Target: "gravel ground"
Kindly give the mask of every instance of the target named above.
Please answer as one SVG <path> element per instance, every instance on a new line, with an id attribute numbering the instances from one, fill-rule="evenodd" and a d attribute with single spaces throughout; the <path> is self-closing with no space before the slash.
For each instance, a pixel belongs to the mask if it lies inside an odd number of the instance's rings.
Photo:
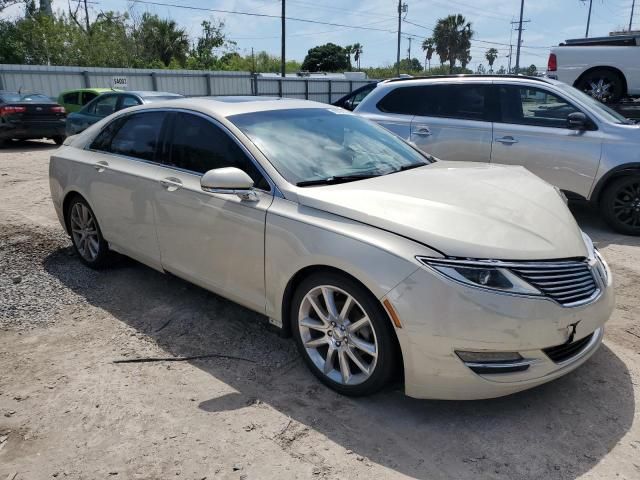
<path id="1" fill-rule="evenodd" d="M 617 285 L 617 308 L 608 326 L 604 346 L 581 369 L 550 384 L 502 399 L 471 402 L 413 401 L 394 388 L 367 399 L 346 399 L 326 389 L 304 368 L 292 342 L 270 331 L 262 317 L 178 279 L 160 274 L 124 257 L 106 271 L 96 273 L 82 266 L 70 249 L 48 198 L 47 160 L 54 146 L 43 142 L 25 142 L 0 151 L 0 479 L 211 478 L 233 479 L 350 478 L 629 479 L 640 479 L 640 420 L 637 412 L 640 393 L 640 239 L 611 234 L 588 209 L 574 210 L 582 227 L 592 235 L 612 265 Z M 232 358 L 208 357 L 181 362 L 117 363 L 113 361 L 145 357 L 197 356 L 218 353 Z"/>

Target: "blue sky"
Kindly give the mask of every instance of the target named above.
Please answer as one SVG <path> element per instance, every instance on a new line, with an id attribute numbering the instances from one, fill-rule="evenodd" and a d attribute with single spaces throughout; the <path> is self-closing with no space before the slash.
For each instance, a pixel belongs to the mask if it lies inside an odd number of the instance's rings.
<path id="1" fill-rule="evenodd" d="M 302 60 L 310 47 L 328 42 L 344 45 L 360 42 L 363 46 L 362 66 L 380 66 L 393 64 L 396 54 L 397 0 L 287 0 L 287 16 L 324 22 L 365 27 L 380 30 L 369 30 L 308 23 L 291 20 L 287 21 L 287 58 Z M 472 44 L 472 69 L 482 62 L 486 66 L 485 51 L 492 46 L 499 50 L 500 55 L 494 66 L 507 65 L 508 44 L 517 42 L 517 32 L 511 30 L 510 22 L 518 19 L 520 0 L 406 0 L 408 11 L 402 33 L 413 35 L 411 55 L 425 61 L 420 46 L 422 39 L 431 34 L 432 28 L 438 19 L 454 13 L 461 13 L 472 23 L 476 39 Z M 91 9 L 95 13 L 101 10 L 134 11 L 139 14 L 148 11 L 173 19 L 185 27 L 192 38 L 197 37 L 202 20 L 213 18 L 223 20 L 228 38 L 235 40 L 241 53 L 249 53 L 252 47 L 276 55 L 280 54 L 280 20 L 276 18 L 264 18 L 137 3 L 126 0 L 92 0 Z M 540 70 L 545 68 L 548 54 L 548 47 L 566 39 L 584 36 L 589 3 L 578 0 L 525 0 L 524 18 L 531 21 L 524 26 L 521 65 L 536 64 Z M 593 0 L 590 36 L 607 35 L 609 31 L 628 27 L 632 0 Z M 281 0 L 157 0 L 158 3 L 171 3 L 177 5 L 239 11 L 280 16 Z M 67 0 L 53 0 L 54 9 L 67 9 Z M 635 28 L 640 30 L 640 2 L 636 3 Z M 409 43 L 408 37 L 403 37 L 401 55 L 406 58 Z M 9 9 L 2 16 L 15 15 L 18 11 Z M 435 55 L 431 65 L 439 63 Z"/>

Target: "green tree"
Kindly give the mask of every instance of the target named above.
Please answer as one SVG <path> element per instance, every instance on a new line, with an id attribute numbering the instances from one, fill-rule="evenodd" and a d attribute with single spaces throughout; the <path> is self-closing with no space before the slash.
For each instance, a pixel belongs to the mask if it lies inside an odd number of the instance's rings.
<path id="1" fill-rule="evenodd" d="M 214 50 L 225 46 L 226 42 L 225 36 L 223 32 L 224 24 L 221 22 L 214 23 L 206 20 L 201 23 L 202 32 L 196 41 L 189 55 L 188 68 L 195 69 L 207 69 L 211 70 L 218 67 L 219 60 Z"/>
<path id="2" fill-rule="evenodd" d="M 487 50 L 485 54 L 485 58 L 487 59 L 489 66 L 489 72 L 493 72 L 493 65 L 498 56 L 498 51 L 497 49 L 492 47 Z"/>
<path id="3" fill-rule="evenodd" d="M 145 12 L 142 17 L 140 26 L 134 34 L 140 57 L 146 62 L 160 62 L 164 67 L 168 67 L 174 59 L 181 67 L 186 63 L 187 55 L 189 51 L 189 40 L 185 30 L 177 25 L 175 21 L 166 19 L 162 19 L 156 15 Z"/>
<path id="4" fill-rule="evenodd" d="M 400 71 L 407 73 L 417 73 L 422 71 L 423 67 L 419 60 L 416 58 L 409 59 L 405 58 L 400 60 Z M 396 67 L 397 63 L 395 63 L 394 68 Z"/>
<path id="5" fill-rule="evenodd" d="M 435 42 L 433 38 L 426 38 L 422 44 L 422 48 L 425 53 L 425 67 L 427 63 L 430 71 L 431 69 L 430 62 L 432 58 L 433 54 L 435 50 Z"/>
<path id="6" fill-rule="evenodd" d="M 451 15 L 443 19 L 439 19 L 433 31 L 433 39 L 435 43 L 436 52 L 441 59 L 441 63 L 449 61 L 449 72 L 453 73 L 456 61 L 457 60 L 469 58 L 470 42 L 474 33 L 471 27 L 471 23 L 466 21 L 464 16 L 459 14 L 455 15 Z"/>
<path id="7" fill-rule="evenodd" d="M 537 69 L 536 65 L 532 64 L 526 69 L 526 74 L 530 76 L 535 76 L 537 73 Z"/>
<path id="8" fill-rule="evenodd" d="M 501 66 L 496 73 L 499 75 L 505 75 L 507 72 L 504 66 Z"/>
<path id="9" fill-rule="evenodd" d="M 486 69 L 483 64 L 479 64 L 477 68 L 475 73 L 479 75 L 484 75 L 487 73 Z"/>
<path id="10" fill-rule="evenodd" d="M 309 50 L 302 64 L 302 70 L 313 72 L 325 71 L 330 72 L 340 72 L 349 69 L 349 54 L 346 49 L 335 44 L 331 43 L 327 44 L 315 47 Z"/>

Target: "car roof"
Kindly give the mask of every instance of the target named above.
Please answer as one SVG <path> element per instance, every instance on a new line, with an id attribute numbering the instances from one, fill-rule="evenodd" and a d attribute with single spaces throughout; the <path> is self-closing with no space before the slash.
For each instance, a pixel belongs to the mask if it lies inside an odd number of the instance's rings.
<path id="1" fill-rule="evenodd" d="M 264 111 L 294 109 L 310 109 L 314 108 L 335 109 L 332 105 L 313 101 L 275 97 L 235 96 L 230 97 L 188 97 L 156 102 L 147 105 L 132 107 L 127 111 L 166 108 L 182 108 L 196 111 L 220 118 L 224 118 L 239 114 Z"/>
<path id="2" fill-rule="evenodd" d="M 85 88 L 71 89 L 60 92 L 60 95 L 65 94 L 77 92 L 96 92 L 101 93 L 113 91 L 117 91 L 110 88 L 105 88 L 97 87 L 95 88 Z"/>
<path id="3" fill-rule="evenodd" d="M 383 81 L 384 84 L 411 84 L 420 83 L 443 82 L 454 80 L 459 81 L 463 81 L 467 80 L 471 81 L 476 80 L 504 80 L 527 81 L 532 81 L 552 84 L 556 81 L 546 77 L 542 77 L 522 75 L 508 75 L 490 74 L 486 75 L 474 74 L 461 74 L 457 75 L 442 75 L 424 76 L 408 78 L 394 78 Z"/>

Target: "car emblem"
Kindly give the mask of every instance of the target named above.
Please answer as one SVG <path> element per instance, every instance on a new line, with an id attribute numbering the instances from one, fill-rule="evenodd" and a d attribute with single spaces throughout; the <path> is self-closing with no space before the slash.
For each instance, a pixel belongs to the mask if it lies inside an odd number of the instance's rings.
<path id="1" fill-rule="evenodd" d="M 576 322 L 568 325 L 567 328 L 569 334 L 567 340 L 564 344 L 570 344 L 572 343 L 575 336 L 577 327 L 581 320 L 580 320 Z"/>
<path id="2" fill-rule="evenodd" d="M 42 111 L 42 107 L 36 107 L 37 112 L 38 111 Z"/>

